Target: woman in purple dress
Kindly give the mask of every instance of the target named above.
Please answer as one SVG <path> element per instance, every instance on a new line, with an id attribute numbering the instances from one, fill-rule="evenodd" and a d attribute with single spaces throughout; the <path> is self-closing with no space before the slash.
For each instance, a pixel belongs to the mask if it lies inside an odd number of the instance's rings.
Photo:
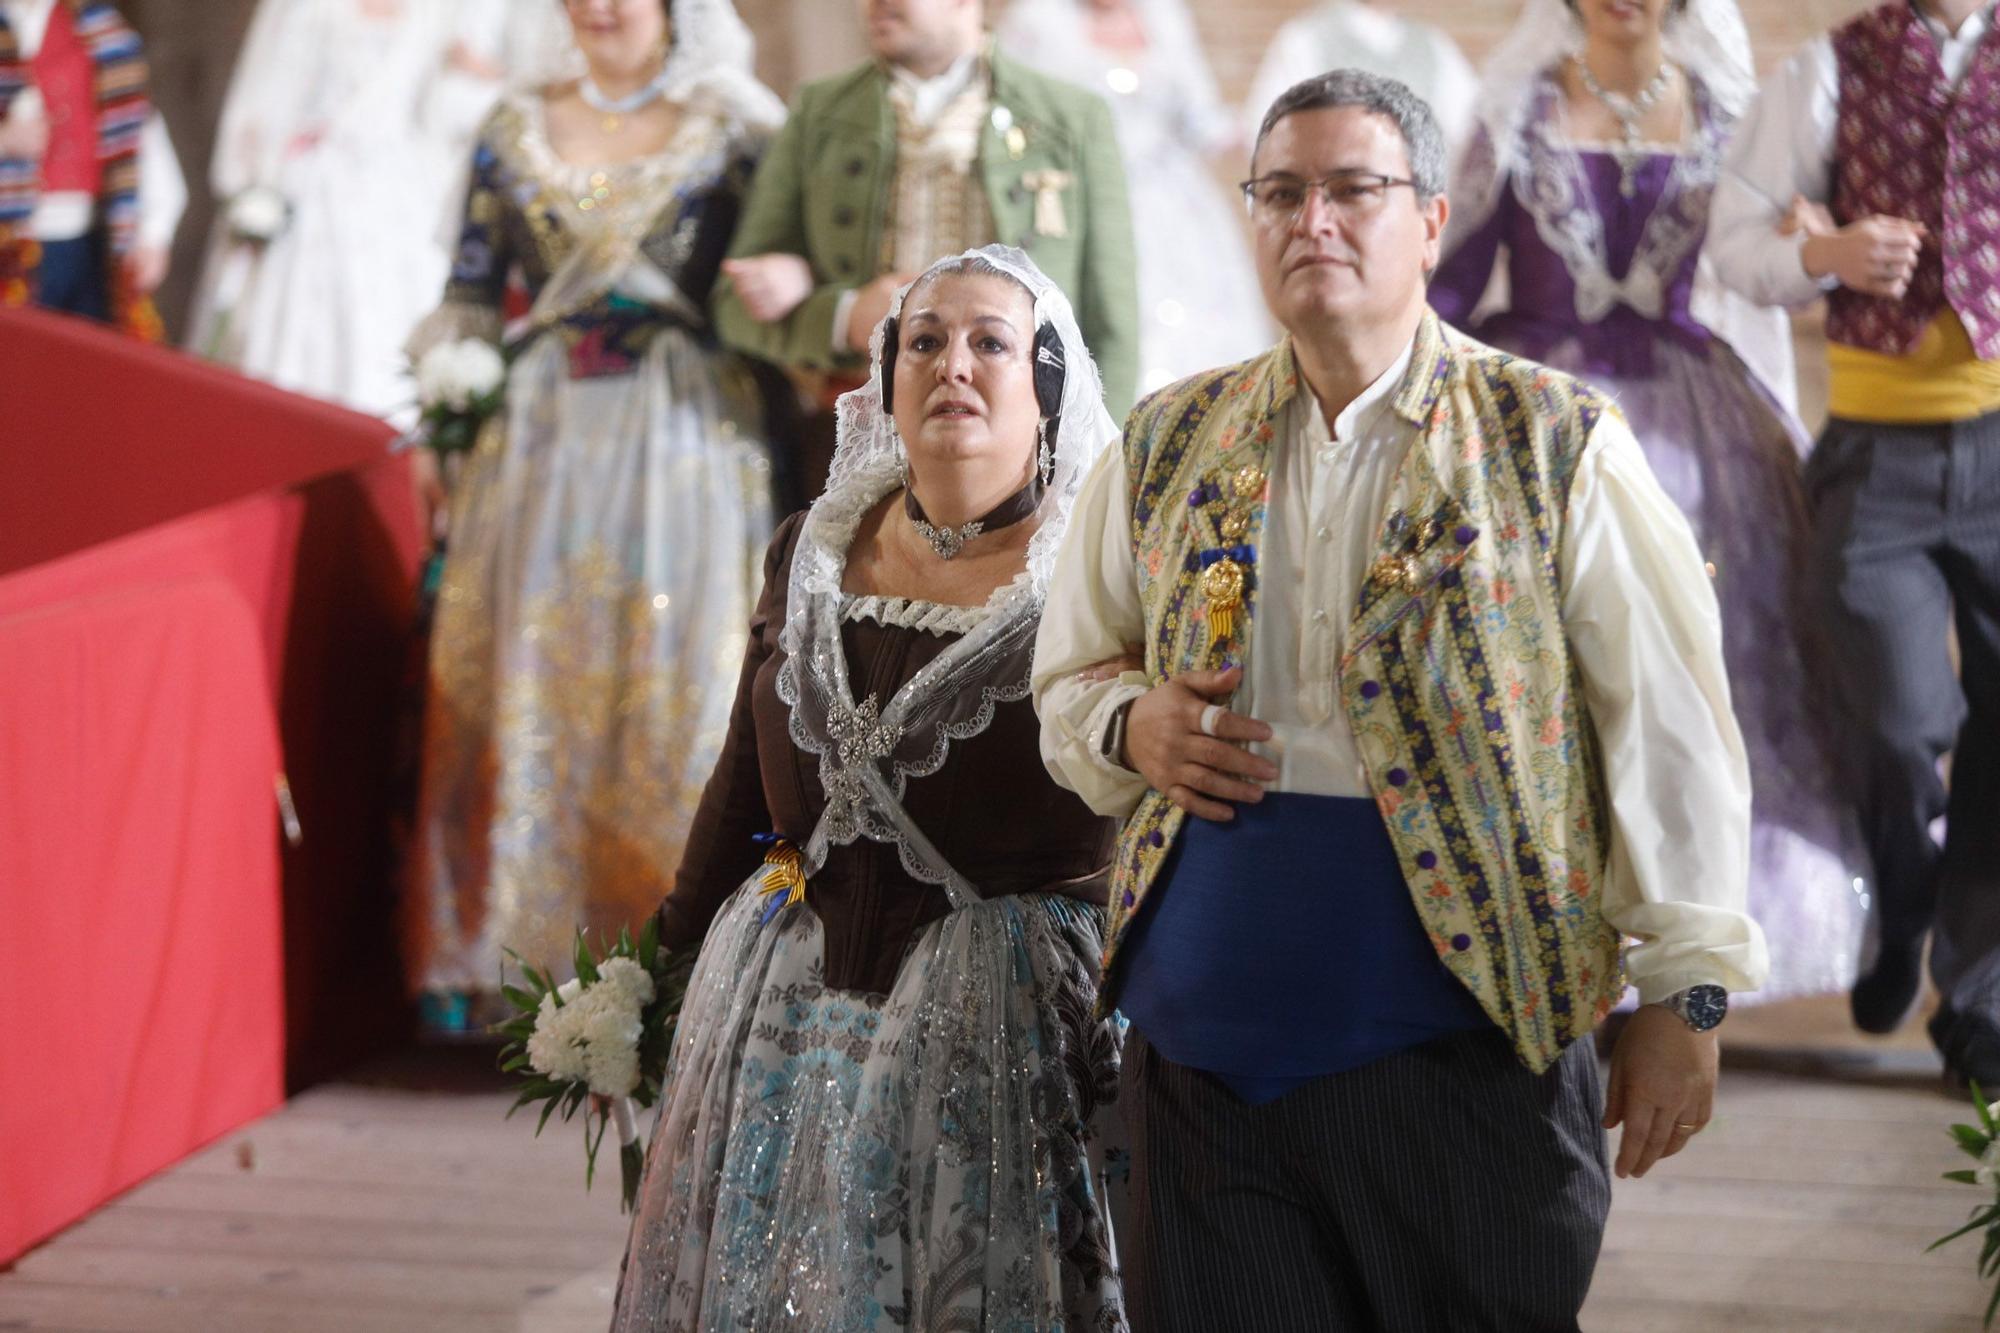
<path id="1" fill-rule="evenodd" d="M 1513 34 L 1496 50 L 1483 79 L 1481 121 L 1454 181 L 1445 259 L 1432 286 L 1438 312 L 1490 343 L 1592 380 L 1616 396 L 1658 476 L 1690 522 L 1716 581 L 1735 706 L 1745 735 L 1755 795 L 1751 908 L 1769 938 L 1773 973 L 1760 998 L 1845 991 L 1855 972 L 1867 907 L 1866 870 L 1851 811 L 1835 790 L 1803 588 L 1806 516 L 1797 472 L 1806 437 L 1793 412 L 1789 332 L 1778 313 L 1753 310 L 1710 281 L 1699 262 L 1709 203 L 1731 127 L 1756 90 L 1746 32 L 1733 0 L 1530 0 Z M 1504 251 L 1506 294 L 1495 309 L 1481 301 Z"/>

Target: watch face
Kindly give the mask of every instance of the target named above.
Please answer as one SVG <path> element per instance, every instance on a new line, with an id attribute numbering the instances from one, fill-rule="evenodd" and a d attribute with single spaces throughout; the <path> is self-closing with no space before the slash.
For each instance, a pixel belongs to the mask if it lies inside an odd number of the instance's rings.
<path id="1" fill-rule="evenodd" d="M 1682 1016 L 1695 1031 L 1708 1031 L 1720 1024 L 1726 1015 L 1728 1004 L 1728 993 L 1721 985 L 1705 984 L 1692 987 L 1683 995 Z"/>

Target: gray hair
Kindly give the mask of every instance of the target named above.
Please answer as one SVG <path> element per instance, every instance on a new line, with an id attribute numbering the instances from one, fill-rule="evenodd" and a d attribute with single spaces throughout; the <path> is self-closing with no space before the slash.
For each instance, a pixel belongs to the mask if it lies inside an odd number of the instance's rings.
<path id="1" fill-rule="evenodd" d="M 1333 70 L 1301 81 L 1276 98 L 1262 120 L 1252 152 L 1252 171 L 1264 141 L 1279 119 L 1298 112 L 1327 108 L 1357 107 L 1390 120 L 1397 128 L 1405 146 L 1417 197 L 1425 200 L 1446 192 L 1448 163 L 1442 133 L 1430 106 L 1399 80 L 1351 68 Z"/>

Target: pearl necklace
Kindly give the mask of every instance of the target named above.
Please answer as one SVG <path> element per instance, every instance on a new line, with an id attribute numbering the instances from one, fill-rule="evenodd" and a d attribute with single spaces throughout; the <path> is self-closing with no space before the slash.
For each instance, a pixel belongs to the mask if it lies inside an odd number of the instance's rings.
<path id="1" fill-rule="evenodd" d="M 578 85 L 578 92 L 584 102 L 603 117 L 602 128 L 606 134 L 616 133 L 621 126 L 622 117 L 650 104 L 664 95 L 666 87 L 666 75 L 664 69 L 646 84 L 623 97 L 613 98 L 603 92 L 589 74 L 585 74 Z"/>
<path id="2" fill-rule="evenodd" d="M 1620 167 L 1620 194 L 1629 200 L 1636 195 L 1636 167 L 1644 154 L 1640 146 L 1639 121 L 1665 94 L 1671 85 L 1671 65 L 1663 60 L 1656 74 L 1635 96 L 1629 98 L 1604 88 L 1593 75 L 1583 54 L 1573 55 L 1580 81 L 1586 90 L 1609 109 L 1621 125 L 1623 142 L 1613 153 Z"/>

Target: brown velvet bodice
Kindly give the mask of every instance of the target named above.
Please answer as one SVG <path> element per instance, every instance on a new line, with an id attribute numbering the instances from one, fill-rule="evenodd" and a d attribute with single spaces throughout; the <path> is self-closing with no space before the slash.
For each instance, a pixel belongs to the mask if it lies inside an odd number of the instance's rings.
<path id="1" fill-rule="evenodd" d="M 1049 891 L 1103 906 L 1116 822 L 1094 815 L 1076 795 L 1056 785 L 1041 762 L 1033 703 L 1025 699 L 997 705 L 992 723 L 977 735 L 954 743 L 937 773 L 907 780 L 903 807 L 947 861 L 985 897 Z M 780 528 L 766 557 L 764 590 L 754 617 L 727 739 L 695 818 L 674 887 L 661 906 L 662 940 L 673 947 L 698 941 L 723 903 L 762 860 L 754 835 L 772 830 L 803 847 L 825 806 L 816 756 L 797 749 L 789 735 L 790 710 L 776 692 L 792 552 L 803 515 L 795 515 Z M 829 849 L 826 863 L 807 885 L 805 901 L 824 925 L 826 985 L 881 994 L 889 989 L 915 933 L 950 909 L 943 889 L 914 879 L 903 870 L 896 847 L 863 840 Z M 955 640 L 955 635 L 848 619 L 842 633 L 854 696 L 884 701 Z"/>

